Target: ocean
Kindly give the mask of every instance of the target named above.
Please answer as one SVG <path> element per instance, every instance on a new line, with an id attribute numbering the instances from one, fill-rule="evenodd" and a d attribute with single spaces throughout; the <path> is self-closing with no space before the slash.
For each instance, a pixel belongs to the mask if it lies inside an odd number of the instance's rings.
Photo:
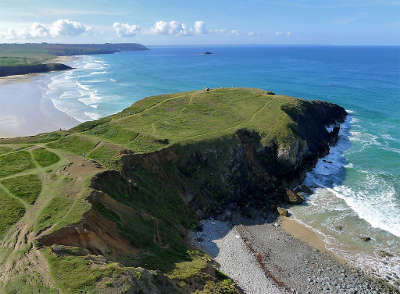
<path id="1" fill-rule="evenodd" d="M 254 87 L 305 99 L 320 99 L 336 103 L 346 108 L 350 115 L 342 127 L 339 143 L 326 158 L 320 160 L 316 168 L 309 173 L 305 182 L 315 190 L 305 204 L 290 209 L 294 218 L 318 232 L 325 240 L 328 248 L 343 256 L 349 261 L 393 282 L 400 277 L 400 47 L 369 46 L 184 46 L 150 47 L 150 51 L 123 52 L 110 55 L 80 56 L 69 62 L 76 70 L 44 75 L 42 82 L 43 95 L 51 99 L 56 107 L 81 122 L 100 118 L 119 111 L 146 96 L 205 88 L 226 87 Z M 360 236 L 367 236 L 371 238 L 370 242 L 361 241 Z M 212 51 L 213 55 L 202 55 L 206 51 Z"/>

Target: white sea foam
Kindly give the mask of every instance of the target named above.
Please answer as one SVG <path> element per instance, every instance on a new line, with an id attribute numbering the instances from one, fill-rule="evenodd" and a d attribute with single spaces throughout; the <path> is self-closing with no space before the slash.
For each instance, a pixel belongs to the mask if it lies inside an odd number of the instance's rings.
<path id="1" fill-rule="evenodd" d="M 364 149 L 370 145 L 381 146 L 383 145 L 378 141 L 379 137 L 373 134 L 368 133 L 363 131 L 350 131 L 350 141 L 355 142 L 359 142 L 361 145 L 363 150 Z"/>
<path id="2" fill-rule="evenodd" d="M 314 169 L 307 175 L 306 182 L 311 185 L 323 187 L 333 193 L 339 198 L 343 199 L 349 207 L 350 207 L 357 213 L 359 217 L 367 221 L 372 227 L 382 229 L 400 237 L 400 217 L 399 213 L 400 209 L 396 195 L 396 191 L 394 187 L 380 176 L 368 170 L 358 171 L 365 175 L 363 182 L 358 185 L 356 191 L 345 185 L 339 184 L 342 180 L 340 174 L 341 168 L 354 168 L 352 163 L 346 163 L 342 154 L 345 149 L 347 149 L 348 143 L 345 138 L 346 134 L 349 130 L 344 123 L 341 129 L 341 135 L 337 146 L 333 147 L 328 155 L 319 161 Z M 356 136 L 358 141 L 362 141 L 366 144 L 378 144 L 375 136 L 369 134 L 364 135 L 359 132 L 349 132 L 353 137 Z M 351 136 L 350 140 L 355 140 Z M 391 149 L 395 152 L 399 151 Z"/>
<path id="3" fill-rule="evenodd" d="M 80 82 L 76 81 L 76 85 L 79 86 L 77 87 L 86 91 L 90 91 L 89 90 L 88 86 L 84 85 L 83 86 Z"/>
<path id="4" fill-rule="evenodd" d="M 89 74 L 91 75 L 101 75 L 109 73 L 106 71 L 100 71 L 98 72 L 93 72 Z"/>
<path id="5" fill-rule="evenodd" d="M 383 147 L 382 149 L 387 151 L 392 152 L 399 154 L 400 154 L 400 149 L 389 147 Z"/>
<path id="6" fill-rule="evenodd" d="M 348 150 L 353 142 L 364 146 L 375 145 L 382 149 L 386 149 L 378 141 L 378 136 L 350 129 L 351 116 L 349 116 L 345 123 L 341 125 L 338 144 L 330 149 L 330 153 L 319 161 L 314 169 L 307 174 L 305 184 L 313 187 L 314 194 L 307 196 L 307 208 L 295 208 L 293 213 L 298 220 L 306 220 L 307 226 L 319 234 L 326 244 L 326 248 L 346 258 L 347 261 L 379 277 L 383 278 L 392 273 L 400 274 L 400 257 L 398 250 L 399 241 L 395 236 L 400 237 L 400 204 L 394 182 L 390 180 L 390 175 L 384 174 L 372 170 L 355 168 L 354 164 L 346 161 L 344 154 L 355 151 Z M 372 239 L 377 238 L 372 244 L 372 251 L 359 249 L 355 251 L 346 244 L 340 242 L 338 238 L 331 238 L 336 234 L 345 234 L 343 241 L 355 237 L 351 242 L 357 242 L 357 235 L 361 232 L 369 234 Z M 347 226 L 347 231 L 337 233 L 334 229 L 336 225 L 346 226 L 348 220 L 361 221 Z M 381 250 L 394 253 L 394 258 L 383 258 L 377 253 Z M 356 177 L 356 181 L 348 180 L 346 174 L 350 173 Z M 393 152 L 399 151 L 392 147 Z"/>
<path id="7" fill-rule="evenodd" d="M 98 114 L 93 112 L 85 112 L 84 114 L 92 120 L 96 120 L 101 118 L 101 115 Z"/>
<path id="8" fill-rule="evenodd" d="M 354 167 L 353 163 L 349 163 L 344 166 L 346 168 L 354 168 Z"/>
<path id="9" fill-rule="evenodd" d="M 400 238 L 400 215 L 397 213 L 400 211 L 400 207 L 396 199 L 396 192 L 393 186 L 373 174 L 369 173 L 366 178 L 364 183 L 362 183 L 363 189 L 357 189 L 356 191 L 344 185 L 338 186 L 328 190 L 334 193 L 339 198 L 343 199 L 349 207 L 353 209 L 361 219 L 363 219 L 369 223 L 372 227 L 382 229 L 387 231 Z"/>
<path id="10" fill-rule="evenodd" d="M 359 119 L 358 119 L 353 116 L 352 115 L 351 122 L 353 124 L 359 122 Z"/>
<path id="11" fill-rule="evenodd" d="M 396 142 L 400 142 L 400 139 L 393 138 L 390 134 L 382 134 L 381 137 L 387 140 L 388 140 Z"/>
<path id="12" fill-rule="evenodd" d="M 77 69 L 61 73 L 53 73 L 50 77 L 47 84 L 44 85 L 43 94 L 52 101 L 55 107 L 81 122 L 94 119 L 97 119 L 101 116 L 97 110 L 103 98 L 96 86 L 96 84 L 107 81 L 96 78 L 107 72 L 105 70 L 108 66 L 108 64 L 99 59 L 89 56 L 83 56 L 74 60 L 72 66 Z"/>
<path id="13" fill-rule="evenodd" d="M 372 227 L 382 229 L 400 237 L 400 206 L 396 196 L 396 191 L 392 184 L 388 182 L 380 175 L 368 170 L 359 170 L 358 172 L 364 176 L 359 180 L 363 181 L 352 188 L 342 183 L 345 177 L 344 168 L 354 168 L 352 163 L 347 162 L 343 154 L 350 146 L 350 141 L 356 141 L 360 142 L 364 145 L 381 145 L 377 140 L 378 137 L 374 135 L 350 130 L 350 126 L 351 116 L 349 116 L 344 124 L 342 124 L 337 145 L 331 148 L 330 153 L 326 156 L 319 160 L 315 168 L 307 174 L 305 183 L 311 186 L 322 187 L 333 193 L 337 197 L 344 200 L 348 206 L 354 210 L 360 218 L 368 222 Z M 396 152 L 397 150 L 392 148 L 390 151 Z"/>
<path id="14" fill-rule="evenodd" d="M 78 102 L 79 101 L 83 103 L 88 106 L 99 103 L 102 99 L 101 97 L 97 95 L 97 90 L 90 90 L 84 94 L 82 98 L 78 98 Z"/>

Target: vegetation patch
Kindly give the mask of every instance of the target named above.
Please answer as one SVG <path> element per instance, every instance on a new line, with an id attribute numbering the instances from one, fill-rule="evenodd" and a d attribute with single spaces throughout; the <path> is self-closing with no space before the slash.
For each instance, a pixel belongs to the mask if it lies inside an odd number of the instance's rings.
<path id="1" fill-rule="evenodd" d="M 197 251 L 188 251 L 188 255 L 190 260 L 176 263 L 174 268 L 171 272 L 167 273 L 167 277 L 171 279 L 184 280 L 188 279 L 198 274 L 207 267 L 208 264 L 211 260 L 211 258 L 207 256 L 196 250 Z"/>
<path id="2" fill-rule="evenodd" d="M 127 129 L 119 127 L 117 127 L 110 123 L 106 124 L 102 123 L 104 124 L 100 124 L 88 131 L 89 134 L 103 138 L 115 143 L 120 144 L 127 144 L 133 140 L 139 135 L 137 132 Z"/>
<path id="3" fill-rule="evenodd" d="M 42 186 L 41 180 L 38 175 L 34 174 L 29 175 L 10 178 L 6 179 L 1 182 L 11 193 L 20 198 L 29 204 L 34 204 L 34 203 L 41 192 Z"/>
<path id="4" fill-rule="evenodd" d="M 3 289 L 0 289 L 0 293 L 15 294 L 40 294 L 44 293 L 49 294 L 59 294 L 59 291 L 55 289 L 44 284 L 40 276 L 36 275 L 31 275 L 25 274 L 22 276 L 20 276 L 12 280 L 5 285 Z"/>
<path id="5" fill-rule="evenodd" d="M 12 175 L 35 167 L 32 161 L 30 153 L 26 151 L 18 151 L 20 152 L 11 153 L 1 156 L 0 157 L 0 177 L 4 177 Z"/>
<path id="6" fill-rule="evenodd" d="M 42 210 L 36 222 L 35 229 L 36 232 L 40 231 L 53 225 L 62 220 L 62 219 L 67 213 L 69 209 L 73 203 L 73 201 L 69 199 L 62 196 L 57 196 L 52 199 L 48 205 Z"/>
<path id="7" fill-rule="evenodd" d="M 61 218 L 58 216 L 57 224 L 54 226 L 53 231 L 78 222 L 80 221 L 84 213 L 88 211 L 91 207 L 89 203 L 86 201 L 85 197 L 80 197 L 73 201 L 73 202 L 71 207 L 63 217 Z"/>
<path id="8" fill-rule="evenodd" d="M 54 141 L 61 138 L 62 136 L 66 135 L 66 132 L 62 131 L 54 131 L 56 132 L 40 134 L 35 136 L 24 137 L 8 138 L 4 138 L 0 139 L 0 143 L 5 144 L 29 144 L 42 143 L 46 143 Z"/>
<path id="9" fill-rule="evenodd" d="M 1 218 L 0 227 L 0 238 L 2 238 L 7 230 L 13 225 L 24 215 L 25 211 L 24 205 L 16 199 L 8 195 L 7 193 L 0 189 L 0 214 Z"/>
<path id="10" fill-rule="evenodd" d="M 0 146 L 0 155 L 2 155 L 10 152 L 14 149 L 6 146 Z"/>
<path id="11" fill-rule="evenodd" d="M 71 152 L 75 154 L 81 155 L 89 153 L 96 145 L 99 141 L 98 139 L 87 136 L 79 135 L 70 135 L 64 137 L 57 141 L 49 143 L 48 145 L 50 148 L 57 149 L 62 149 Z"/>
<path id="12" fill-rule="evenodd" d="M 106 143 L 102 142 L 104 143 L 101 143 L 94 149 L 88 154 L 88 157 L 97 161 L 101 163 L 110 168 L 117 168 L 118 166 L 117 157 L 122 149 L 120 147 L 112 144 Z"/>
<path id="13" fill-rule="evenodd" d="M 36 64 L 37 62 L 35 59 L 23 57 L 0 57 L 0 66 L 16 66 L 27 65 Z"/>
<path id="14" fill-rule="evenodd" d="M 47 150 L 48 149 L 42 148 L 37 148 L 32 151 L 33 157 L 40 166 L 45 167 L 52 165 L 56 163 L 60 160 L 60 157 L 56 154 Z"/>
<path id="15" fill-rule="evenodd" d="M 48 248 L 42 251 L 49 263 L 51 274 L 57 285 L 59 287 L 67 293 L 75 294 L 76 293 L 87 293 L 94 290 L 97 281 L 104 276 L 111 276 L 114 270 L 116 270 L 116 266 L 112 264 L 103 267 L 91 266 L 86 256 L 58 256 L 52 252 L 50 248 Z"/>

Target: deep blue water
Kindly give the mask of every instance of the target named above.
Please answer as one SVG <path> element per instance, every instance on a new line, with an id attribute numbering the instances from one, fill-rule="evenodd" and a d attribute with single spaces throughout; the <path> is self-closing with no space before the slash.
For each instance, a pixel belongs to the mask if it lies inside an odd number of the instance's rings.
<path id="1" fill-rule="evenodd" d="M 45 89 L 46 95 L 52 99 L 56 107 L 81 121 L 98 118 L 121 110 L 137 100 L 147 96 L 173 92 L 216 87 L 255 87 L 306 99 L 322 99 L 339 104 L 351 111 L 351 127 L 348 131 L 349 140 L 347 147 L 342 150 L 342 163 L 331 178 L 330 188 L 334 188 L 337 197 L 343 199 L 356 215 L 374 228 L 380 228 L 400 238 L 400 47 L 330 46 L 225 46 L 151 47 L 150 51 L 125 52 L 109 55 L 83 56 L 71 63 L 78 69 L 69 72 L 52 74 Z M 214 55 L 203 55 L 203 51 L 213 51 Z"/>

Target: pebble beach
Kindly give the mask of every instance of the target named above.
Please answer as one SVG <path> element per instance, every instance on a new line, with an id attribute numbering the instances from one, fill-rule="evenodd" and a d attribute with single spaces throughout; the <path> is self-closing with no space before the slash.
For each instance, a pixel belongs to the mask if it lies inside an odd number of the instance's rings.
<path id="1" fill-rule="evenodd" d="M 216 259 L 221 266 L 221 270 L 231 276 L 246 293 L 252 294 L 275 293 L 347 293 L 400 293 L 399 291 L 384 282 L 370 277 L 359 269 L 351 267 L 320 247 L 311 245 L 294 237 L 282 228 L 282 219 L 272 220 L 252 220 L 236 217 L 230 222 L 211 219 L 202 221 L 203 228 L 201 232 L 192 233 L 192 241 L 193 245 L 203 250 Z M 309 236 L 309 240 L 314 239 Z"/>

